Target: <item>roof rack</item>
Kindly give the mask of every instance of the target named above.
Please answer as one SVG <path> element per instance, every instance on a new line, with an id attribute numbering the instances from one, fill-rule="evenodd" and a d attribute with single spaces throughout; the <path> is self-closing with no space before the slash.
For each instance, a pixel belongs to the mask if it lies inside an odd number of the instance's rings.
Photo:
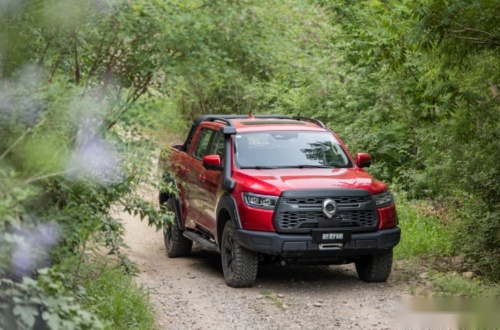
<path id="1" fill-rule="evenodd" d="M 230 120 L 232 119 L 245 118 L 248 116 L 240 115 L 205 115 L 198 118 L 194 121 L 194 126 L 198 126 L 200 123 L 208 121 L 221 121 L 225 123 L 229 126 L 233 126 L 231 121 Z"/>
<path id="2" fill-rule="evenodd" d="M 229 126 L 233 126 L 230 120 L 233 119 L 246 119 L 250 117 L 247 115 L 205 115 L 200 117 L 194 122 L 194 125 L 198 126 L 201 122 L 210 121 L 220 121 L 224 122 Z M 294 118 L 284 115 L 253 115 L 253 118 L 268 119 L 294 119 Z"/>
<path id="3" fill-rule="evenodd" d="M 188 150 L 194 134 L 198 126 L 203 122 L 209 121 L 213 122 L 216 121 L 220 121 L 231 127 L 235 127 L 231 121 L 233 119 L 246 119 L 250 117 L 247 115 L 205 115 L 196 119 L 191 127 L 187 138 L 181 149 L 181 150 L 186 151 Z M 293 117 L 284 115 L 253 115 L 253 118 L 262 119 L 289 119 L 301 121 L 306 121 L 317 125 L 322 128 L 326 128 L 324 124 L 320 121 L 313 118 L 304 117 L 298 116 Z"/>
<path id="4" fill-rule="evenodd" d="M 320 121 L 316 119 L 307 117 L 297 116 L 293 116 L 292 119 L 301 121 L 305 121 L 316 124 L 322 128 L 326 128 L 326 126 Z"/>

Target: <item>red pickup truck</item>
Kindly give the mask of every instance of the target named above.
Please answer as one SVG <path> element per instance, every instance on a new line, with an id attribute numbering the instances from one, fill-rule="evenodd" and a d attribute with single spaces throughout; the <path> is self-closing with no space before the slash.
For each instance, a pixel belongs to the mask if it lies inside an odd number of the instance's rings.
<path id="1" fill-rule="evenodd" d="M 308 118 L 273 115 L 206 115 L 195 121 L 184 144 L 173 146 L 160 155 L 159 170 L 165 181 L 176 186 L 177 194 L 159 193 L 160 204 L 175 215 L 174 221 L 168 224 L 164 234 L 167 255 L 172 258 L 189 255 L 194 241 L 203 248 L 221 253 L 223 273 L 227 284 L 233 287 L 251 286 L 256 279 L 259 260 L 270 258 L 286 263 L 321 264 L 342 264 L 354 262 L 360 279 L 367 282 L 384 282 L 390 276 L 392 265 L 393 249 L 400 241 L 400 228 L 392 195 L 385 184 L 371 177 L 363 168 L 370 165 L 370 155 L 359 152 L 354 160 L 340 139 L 320 121 Z"/>

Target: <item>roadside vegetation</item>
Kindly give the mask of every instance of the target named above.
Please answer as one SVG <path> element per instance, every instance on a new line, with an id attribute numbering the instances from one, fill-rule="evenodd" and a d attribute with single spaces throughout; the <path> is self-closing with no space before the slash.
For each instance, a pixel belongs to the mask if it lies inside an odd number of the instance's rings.
<path id="1" fill-rule="evenodd" d="M 154 329 L 155 317 L 149 302 L 149 293 L 147 288 L 138 287 L 133 278 L 125 273 L 120 268 L 112 267 L 106 263 L 92 265 L 89 274 L 82 279 L 81 288 L 82 308 L 96 315 L 102 320 L 106 320 L 112 329 Z"/>
<path id="2" fill-rule="evenodd" d="M 500 286 L 497 280 L 477 275 L 467 263 L 467 259 L 459 251 L 460 241 L 459 237 L 461 228 L 459 221 L 455 218 L 452 211 L 448 209 L 436 210 L 431 201 L 414 200 L 410 201 L 402 200 L 400 196 L 397 200 L 398 212 L 402 234 L 402 239 L 400 243 L 395 249 L 395 258 L 394 271 L 392 277 L 395 281 L 407 282 L 409 286 L 409 293 L 415 295 L 434 295 L 443 296 L 496 297 L 500 294 Z"/>
<path id="3" fill-rule="evenodd" d="M 94 329 L 149 328 L 152 323 L 147 293 L 130 280 L 135 268 L 122 252 L 123 224 L 111 212 L 114 207 L 137 214 L 161 231 L 169 216 L 136 194 L 141 186 L 161 187 L 151 168 L 152 152 L 173 133 L 186 131 L 195 116 L 213 113 L 233 114 L 262 113 L 313 116 L 334 129 L 353 152 L 370 152 L 374 160 L 369 172 L 390 184 L 396 196 L 403 239 L 395 254 L 409 278 L 417 277 L 430 284 L 428 293 L 475 295 L 498 295 L 500 245 L 500 93 L 500 27 L 497 22 L 500 10 L 495 0 L 420 1 L 408 0 L 332 1 L 314 0 L 184 1 L 176 0 L 2 0 L 0 10 L 0 327 L 11 329 L 36 327 Z M 114 264 L 95 260 L 112 251 Z M 124 302 L 125 293 L 135 299 Z"/>

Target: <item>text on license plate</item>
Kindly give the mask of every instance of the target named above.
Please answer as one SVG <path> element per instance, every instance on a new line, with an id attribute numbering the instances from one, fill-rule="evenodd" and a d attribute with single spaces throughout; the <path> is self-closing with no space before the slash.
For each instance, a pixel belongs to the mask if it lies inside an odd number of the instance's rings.
<path id="1" fill-rule="evenodd" d="M 344 239 L 344 233 L 323 233 L 322 236 L 322 240 L 340 240 Z"/>
<path id="2" fill-rule="evenodd" d="M 313 243 L 338 242 L 342 242 L 344 243 L 351 242 L 351 232 L 345 231 L 335 231 L 333 232 L 317 230 L 312 232 L 312 239 Z"/>

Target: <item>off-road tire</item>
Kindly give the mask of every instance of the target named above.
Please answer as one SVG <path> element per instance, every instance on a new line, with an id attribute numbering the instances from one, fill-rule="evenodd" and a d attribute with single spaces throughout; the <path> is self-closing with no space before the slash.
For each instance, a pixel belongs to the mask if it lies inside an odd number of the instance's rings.
<path id="1" fill-rule="evenodd" d="M 164 205 L 167 210 L 174 213 L 174 223 L 168 223 L 164 232 L 164 241 L 167 254 L 168 258 L 175 258 L 180 257 L 187 256 L 191 253 L 192 247 L 193 242 L 187 238 L 183 236 L 183 233 L 178 226 L 177 217 L 175 210 L 175 202 L 173 198 L 169 198 Z"/>
<path id="2" fill-rule="evenodd" d="M 227 221 L 223 230 L 221 246 L 221 254 L 222 266 L 225 280 L 228 286 L 237 288 L 244 287 L 249 287 L 256 281 L 258 266 L 258 254 L 252 251 L 247 250 L 239 244 L 235 236 L 234 224 L 232 220 Z"/>
<path id="3" fill-rule="evenodd" d="M 391 273 L 393 257 L 393 253 L 392 248 L 390 251 L 382 254 L 378 254 L 367 256 L 363 256 L 359 259 L 355 261 L 356 270 L 359 278 L 365 282 L 385 282 L 389 277 Z"/>

